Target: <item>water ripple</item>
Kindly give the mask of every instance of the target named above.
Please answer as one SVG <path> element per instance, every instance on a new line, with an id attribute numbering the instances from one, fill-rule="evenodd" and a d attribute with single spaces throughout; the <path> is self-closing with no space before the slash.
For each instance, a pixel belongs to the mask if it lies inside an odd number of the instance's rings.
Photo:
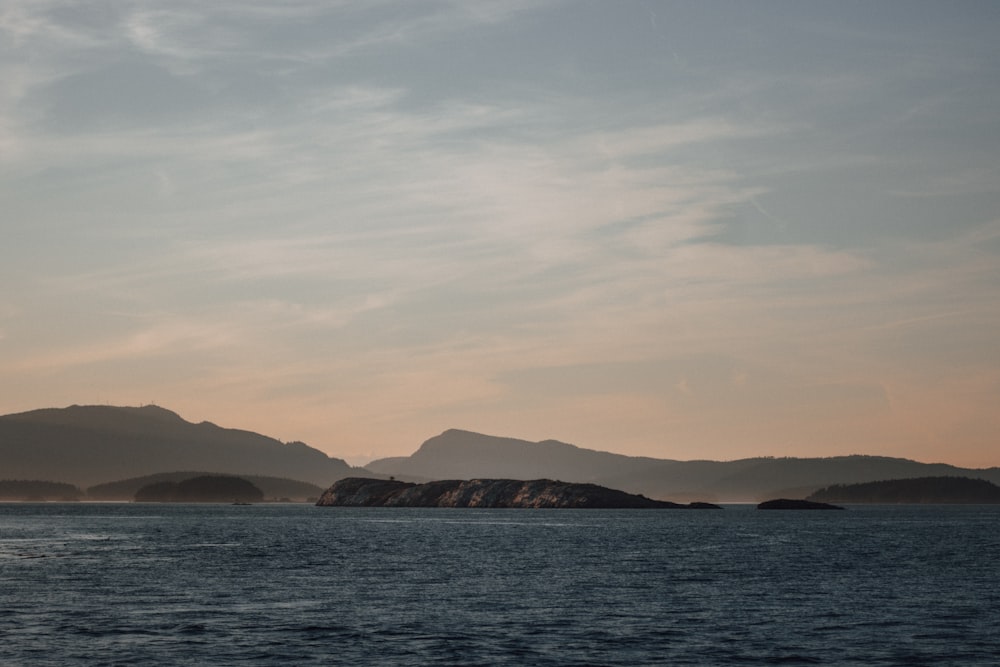
<path id="1" fill-rule="evenodd" d="M 164 506 L 151 516 L 143 505 L 6 505 L 0 508 L 0 665 L 130 664 L 378 665 L 994 665 L 1000 652 L 1000 572 L 991 554 L 1000 553 L 999 509 L 857 508 L 833 516 L 761 515 L 747 508 L 708 513 L 602 511 L 337 509 L 300 506 Z"/>

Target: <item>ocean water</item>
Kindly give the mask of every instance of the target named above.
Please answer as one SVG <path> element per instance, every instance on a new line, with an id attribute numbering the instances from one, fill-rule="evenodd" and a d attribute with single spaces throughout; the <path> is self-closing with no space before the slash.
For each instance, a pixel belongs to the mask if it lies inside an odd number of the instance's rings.
<path id="1" fill-rule="evenodd" d="M 743 505 L 719 511 L 322 508 L 304 505 L 0 504 L 0 665 L 773 665 L 1000 665 L 1000 506 L 854 506 L 843 512 L 762 512 Z"/>

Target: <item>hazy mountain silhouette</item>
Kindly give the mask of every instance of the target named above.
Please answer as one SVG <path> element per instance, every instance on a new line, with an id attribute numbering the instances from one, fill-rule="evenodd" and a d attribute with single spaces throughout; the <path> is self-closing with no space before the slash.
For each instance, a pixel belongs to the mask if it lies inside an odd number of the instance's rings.
<path id="1" fill-rule="evenodd" d="M 229 502 L 250 503 L 263 501 L 264 492 L 246 479 L 240 477 L 217 475 L 195 477 L 178 482 L 164 481 L 151 483 L 139 489 L 135 495 L 135 502 L 205 502 L 212 503 Z"/>
<path id="2" fill-rule="evenodd" d="M 155 406 L 137 408 L 102 406 L 72 406 L 67 408 L 38 410 L 0 417 L 0 479 L 48 479 L 84 486 L 169 471 L 186 470 L 214 473 L 276 476 L 305 481 L 325 488 L 337 479 L 366 472 L 299 442 L 285 443 L 250 431 L 222 428 L 209 422 L 189 423 L 172 411 Z"/>
<path id="3" fill-rule="evenodd" d="M 776 497 L 803 497 L 824 486 L 909 477 L 940 476 L 977 477 L 1000 483 L 1000 468 L 965 469 L 945 464 L 927 464 L 906 459 L 859 455 L 822 458 L 754 458 L 731 461 L 681 461 L 627 456 L 585 449 L 553 440 L 538 442 L 491 436 L 460 430 L 450 430 L 428 440 L 411 456 L 380 459 L 365 465 L 368 470 L 408 480 L 488 478 L 528 479 L 542 477 L 574 482 L 593 483 L 655 498 L 684 502 L 698 500 L 730 502 L 763 500 Z"/>
<path id="4" fill-rule="evenodd" d="M 516 479 L 552 478 L 578 482 L 591 482 L 596 480 L 637 474 L 650 466 L 664 463 L 661 459 L 626 456 L 582 448 L 554 440 L 531 442 L 517 439 L 484 435 L 472 432 L 452 429 L 425 441 L 415 453 L 408 457 L 383 458 L 371 462 L 364 467 L 374 472 L 410 478 L 437 479 L 507 478 Z"/>
<path id="5" fill-rule="evenodd" d="M 71 501 L 80 500 L 84 495 L 80 488 L 70 484 L 37 480 L 0 480 L 0 501 Z"/>
<path id="6" fill-rule="evenodd" d="M 86 488 L 86 499 L 91 500 L 106 500 L 123 501 L 132 500 L 140 488 L 154 483 L 169 482 L 178 483 L 193 478 L 205 476 L 206 472 L 178 471 L 161 473 L 100 484 Z M 286 499 L 296 501 L 304 501 L 318 498 L 324 489 L 317 485 L 302 481 L 276 477 L 244 474 L 239 476 L 250 482 L 262 491 L 265 500 L 275 500 Z"/>
<path id="7" fill-rule="evenodd" d="M 75 406 L 0 416 L 0 479 L 49 480 L 87 486 L 174 471 L 289 478 L 325 488 L 341 478 L 391 476 L 411 481 L 451 479 L 547 479 L 594 484 L 674 502 L 707 501 L 756 501 L 779 497 L 804 497 L 823 487 L 902 478 L 956 476 L 986 479 L 1000 484 L 1000 468 L 966 469 L 944 464 L 926 464 L 905 459 L 859 455 L 824 458 L 754 458 L 731 461 L 682 461 L 628 456 L 586 449 L 554 440 L 534 442 L 451 429 L 428 440 L 411 456 L 380 459 L 358 469 L 302 443 L 285 443 L 250 431 L 222 428 L 208 422 L 192 424 L 171 411 L 155 406 L 136 408 L 101 406 Z"/>

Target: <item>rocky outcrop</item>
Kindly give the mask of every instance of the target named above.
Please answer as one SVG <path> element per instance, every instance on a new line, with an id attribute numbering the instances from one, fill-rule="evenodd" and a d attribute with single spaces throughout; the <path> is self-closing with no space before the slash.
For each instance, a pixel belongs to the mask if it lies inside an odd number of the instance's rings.
<path id="1" fill-rule="evenodd" d="M 369 507 L 373 506 L 396 507 L 508 508 L 652 508 L 695 509 L 720 508 L 708 503 L 694 503 L 687 505 L 655 500 L 591 484 L 578 484 L 547 480 L 524 481 L 501 479 L 448 480 L 417 484 L 393 480 L 355 478 L 340 479 L 323 493 L 316 505 L 323 506 Z"/>
<path id="2" fill-rule="evenodd" d="M 760 510 L 843 510 L 843 507 L 821 502 L 817 502 L 799 499 L 776 499 L 760 503 L 756 508 Z"/>

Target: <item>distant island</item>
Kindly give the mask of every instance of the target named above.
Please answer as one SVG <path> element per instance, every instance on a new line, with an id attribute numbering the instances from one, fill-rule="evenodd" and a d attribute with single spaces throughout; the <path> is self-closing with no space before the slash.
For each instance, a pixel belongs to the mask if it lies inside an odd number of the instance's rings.
<path id="1" fill-rule="evenodd" d="M 720 509 L 717 505 L 706 503 L 681 504 L 655 500 L 592 484 L 578 484 L 548 480 L 536 480 L 526 481 L 503 479 L 446 480 L 418 484 L 400 481 L 353 477 L 339 480 L 324 492 L 316 504 L 320 506 L 373 507 L 526 508 L 622 509 L 640 508 L 673 509 Z"/>
<path id="2" fill-rule="evenodd" d="M 776 499 L 763 502 L 757 505 L 757 510 L 843 510 L 844 508 L 839 506 L 823 502 L 800 499 Z"/>
<path id="3" fill-rule="evenodd" d="M 157 483 L 166 482 L 180 483 L 191 478 L 218 475 L 218 473 L 185 471 L 174 471 L 125 479 L 92 486 L 86 489 L 86 499 L 102 501 L 132 501 L 141 488 Z M 314 503 L 324 489 L 319 486 L 301 481 L 275 477 L 240 474 L 228 474 L 248 481 L 263 492 L 265 502 L 307 502 Z"/>
<path id="4" fill-rule="evenodd" d="M 347 477 L 392 478 L 418 483 L 447 479 L 567 480 L 680 503 L 698 501 L 747 503 L 776 498 L 804 498 L 824 487 L 897 479 L 951 476 L 984 479 L 1000 485 L 1000 467 L 975 469 L 877 456 L 855 455 L 820 458 L 758 457 L 728 461 L 656 459 L 587 449 L 552 439 L 535 442 L 451 429 L 425 440 L 411 455 L 374 460 L 360 469 L 298 441 L 285 442 L 254 432 L 218 426 L 210 422 L 191 423 L 168 409 L 156 406 L 128 407 L 74 405 L 0 416 L 0 475 L 9 480 L 49 480 L 86 489 L 81 500 L 133 500 L 136 491 L 147 484 L 208 474 L 237 476 L 248 480 L 264 492 L 266 501 L 314 501 L 333 481 Z M 66 496 L 33 494 L 7 496 L 55 500 Z"/>
<path id="5" fill-rule="evenodd" d="M 177 482 L 157 482 L 140 488 L 135 495 L 135 502 L 203 502 L 207 503 L 230 502 L 245 503 L 258 502 L 263 499 L 263 492 L 247 480 L 238 477 L 224 476 L 201 476 Z"/>
<path id="6" fill-rule="evenodd" d="M 0 480 L 0 501 L 79 501 L 84 493 L 76 486 L 65 483 L 37 480 Z"/>
<path id="7" fill-rule="evenodd" d="M 889 504 L 897 503 L 916 504 L 993 504 L 1000 503 L 1000 487 L 986 480 L 963 477 L 944 476 L 897 479 L 845 485 L 833 485 L 819 490 L 809 496 L 808 500 L 824 502 Z"/>

